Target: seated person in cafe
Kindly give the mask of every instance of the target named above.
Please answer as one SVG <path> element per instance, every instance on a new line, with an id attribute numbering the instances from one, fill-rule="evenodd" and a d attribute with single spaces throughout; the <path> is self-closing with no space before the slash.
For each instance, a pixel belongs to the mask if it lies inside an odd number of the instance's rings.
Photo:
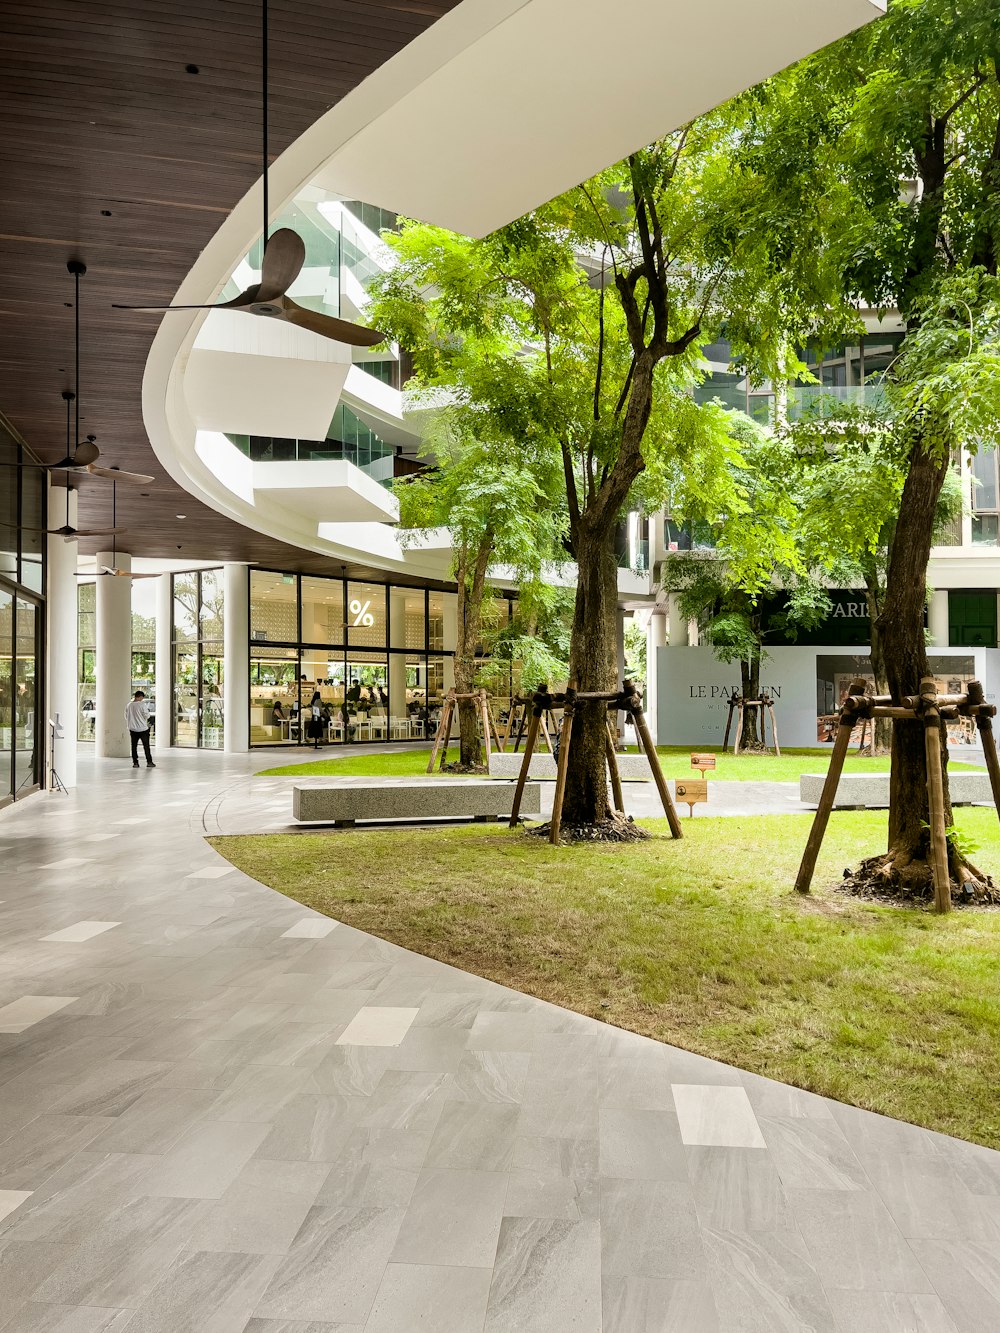
<path id="1" fill-rule="evenodd" d="M 275 700 L 272 709 L 272 725 L 279 725 L 281 721 L 286 720 L 286 715 L 284 711 L 280 700 Z"/>

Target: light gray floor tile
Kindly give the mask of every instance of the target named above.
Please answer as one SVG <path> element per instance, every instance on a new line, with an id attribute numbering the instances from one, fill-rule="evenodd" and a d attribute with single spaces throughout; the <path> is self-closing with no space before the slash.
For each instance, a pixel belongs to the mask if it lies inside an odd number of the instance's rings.
<path id="1" fill-rule="evenodd" d="M 469 1032 L 468 1049 L 473 1050 L 501 1052 L 531 1052 L 539 1033 L 537 1020 L 534 1015 L 518 1012 L 495 1012 L 480 1010 Z"/>
<path id="2" fill-rule="evenodd" d="M 761 1148 L 767 1146 L 743 1086 L 674 1084 L 673 1093 L 683 1143 L 691 1145 Z"/>
<path id="3" fill-rule="evenodd" d="M 340 1152 L 331 1165 L 316 1200 L 318 1206 L 330 1208 L 405 1208 L 409 1206 L 430 1141 L 430 1133 L 356 1128 L 350 1134 Z"/>
<path id="4" fill-rule="evenodd" d="M 162 1077 L 158 1084 L 141 1095 L 90 1144 L 93 1151 L 148 1154 L 163 1154 L 171 1148 L 181 1135 L 203 1118 L 216 1099 L 217 1092 L 211 1088 L 202 1089 L 164 1088 Z M 175 1066 L 164 1066 L 171 1072 L 175 1072 Z"/>
<path id="5" fill-rule="evenodd" d="M 603 1333 L 725 1333 L 719 1323 L 711 1288 L 706 1282 L 635 1277 L 606 1277 L 603 1286 Z"/>
<path id="6" fill-rule="evenodd" d="M 17 1034 L 73 1003 L 77 997 L 24 995 L 0 1007 L 0 1033 Z"/>
<path id="7" fill-rule="evenodd" d="M 742 1086 L 742 1071 L 691 1052 L 668 1047 L 672 1084 Z"/>
<path id="8" fill-rule="evenodd" d="M 189 1244 L 193 1250 L 239 1252 L 249 1254 L 286 1254 L 294 1240 L 328 1173 L 327 1164 L 252 1159 L 217 1202 L 207 1203 Z"/>
<path id="9" fill-rule="evenodd" d="M 258 1151 L 259 1157 L 295 1161 L 332 1162 L 339 1156 L 368 1105 L 368 1098 L 315 1093 L 302 1093 L 293 1097 L 278 1113 Z"/>
<path id="10" fill-rule="evenodd" d="M 74 943 L 85 942 L 122 924 L 118 921 L 90 921 L 84 920 L 42 937 L 40 942 L 57 942 Z"/>
<path id="11" fill-rule="evenodd" d="M 230 1333 L 243 1327 L 271 1277 L 278 1261 L 275 1257 L 252 1254 L 220 1253 L 187 1250 L 182 1253 L 144 1301 L 127 1327 L 131 1333 Z"/>
<path id="12" fill-rule="evenodd" d="M 417 1072 L 386 1070 L 380 1077 L 377 1086 L 359 1123 L 372 1128 L 418 1131 L 434 1131 L 445 1107 L 445 1097 L 449 1075 L 430 1072 Z"/>
<path id="13" fill-rule="evenodd" d="M 107 1123 L 98 1118 L 52 1114 L 38 1116 L 0 1145 L 0 1188 L 11 1190 L 34 1190 L 55 1170 L 94 1139 Z"/>
<path id="14" fill-rule="evenodd" d="M 507 1189 L 507 1173 L 436 1169 L 425 1169 L 419 1175 L 390 1259 L 396 1264 L 457 1265 L 491 1268 L 494 1262 Z"/>
<path id="15" fill-rule="evenodd" d="M 654 1180 L 688 1180 L 686 1153 L 681 1139 L 677 1117 L 673 1110 L 644 1110 L 605 1107 L 600 1109 L 599 1168 L 601 1176 Z"/>
<path id="16" fill-rule="evenodd" d="M 0 1189 L 0 1221 L 7 1217 L 22 1205 L 32 1195 L 32 1191 L 21 1191 Z"/>
<path id="17" fill-rule="evenodd" d="M 196 1217 L 197 1205 L 188 1200 L 140 1198 L 125 1202 L 82 1242 L 73 1248 L 33 1294 L 35 1300 L 113 1308 L 137 1307 L 175 1260 L 187 1241 Z"/>
<path id="18" fill-rule="evenodd" d="M 610 1275 L 673 1278 L 702 1278 L 706 1271 L 706 1259 L 692 1193 L 688 1183 L 659 1181 L 601 1179 L 601 1229 L 604 1273 Z"/>
<path id="19" fill-rule="evenodd" d="M 426 1166 L 488 1171 L 507 1171 L 513 1162 L 514 1144 L 521 1112 L 515 1107 L 502 1104 L 480 1104 L 468 1102 L 448 1102 L 444 1106 L 432 1139 L 426 1162 Z"/>
<path id="20" fill-rule="evenodd" d="M 741 1079 L 757 1117 L 773 1117 L 782 1118 L 805 1116 L 833 1119 L 830 1101 L 813 1093 L 768 1079 L 749 1072 L 742 1072 Z"/>
<path id="21" fill-rule="evenodd" d="M 413 1071 L 429 1071 L 455 1073 L 461 1065 L 463 1058 L 471 1054 L 465 1050 L 467 1034 L 464 1030 L 440 1028 L 415 1029 L 411 1027 L 401 1042 L 391 1051 L 390 1068 Z"/>
<path id="22" fill-rule="evenodd" d="M 815 1267 L 825 1284 L 844 1288 L 895 1291 L 917 1294 L 933 1291 L 931 1284 L 881 1200 L 875 1194 L 860 1191 L 807 1189 L 788 1191 L 789 1201 Z"/>
<path id="23" fill-rule="evenodd" d="M 571 1221 L 506 1217 L 502 1225 L 485 1324 L 485 1333 L 548 1333 L 559 1327 L 583 1333 L 601 1333 L 600 1224 L 596 1221 Z"/>
<path id="24" fill-rule="evenodd" d="M 526 1084 L 522 1099 L 522 1111 L 518 1132 L 527 1137 L 555 1137 L 582 1138 L 599 1136 L 599 1111 L 596 1089 L 596 1077 L 586 1080 L 583 1088 L 565 1087 L 565 1080 L 550 1087 L 538 1080 Z"/>
<path id="25" fill-rule="evenodd" d="M 911 1295 L 902 1293 L 873 1291 L 855 1291 L 827 1288 L 826 1295 L 835 1318 L 838 1333 L 943 1333 L 960 1333 L 958 1328 L 938 1296 L 929 1294 Z"/>
<path id="26" fill-rule="evenodd" d="M 602 1061 L 599 1070 L 599 1100 L 601 1107 L 615 1107 L 654 1110 L 667 1110 L 675 1112 L 671 1081 L 672 1068 L 670 1056 L 665 1053 L 659 1058 L 634 1056 L 628 1059 Z"/>
<path id="27" fill-rule="evenodd" d="M 202 1121 L 185 1133 L 142 1181 L 143 1191 L 150 1196 L 189 1199 L 219 1198 L 233 1182 L 267 1135 L 269 1126 L 265 1124 Z"/>
<path id="28" fill-rule="evenodd" d="M 363 1324 L 367 1320 L 403 1218 L 402 1209 L 328 1209 L 315 1207 L 310 1212 L 289 1254 L 282 1261 L 254 1314 L 262 1317 Z"/>
<path id="29" fill-rule="evenodd" d="M 327 918 L 319 917 L 306 917 L 297 922 L 283 932 L 281 938 L 323 939 L 334 930 L 338 923 Z"/>
<path id="30" fill-rule="evenodd" d="M 364 1333 L 410 1333 L 479 1333 L 483 1325 L 493 1268 L 433 1267 L 425 1265 L 390 1262 L 380 1287 Z"/>
<path id="31" fill-rule="evenodd" d="M 726 1231 L 750 1232 L 757 1231 L 784 1231 L 794 1229 L 795 1225 L 779 1175 L 769 1154 L 752 1149 L 709 1147 L 686 1147 L 688 1173 L 699 1219 L 703 1227 Z"/>
<path id="32" fill-rule="evenodd" d="M 130 1309 L 118 1310 L 93 1307 L 59 1305 L 30 1301 L 22 1306 L 8 1323 L 3 1324 L 3 1333 L 124 1333 L 125 1328 L 134 1315 L 134 1311 Z"/>
<path id="33" fill-rule="evenodd" d="M 235 872 L 235 867 L 228 865 L 223 865 L 213 864 L 190 873 L 186 878 L 193 879 L 219 879 Z"/>
<path id="34" fill-rule="evenodd" d="M 93 1072 L 78 1082 L 72 1091 L 53 1104 L 53 1112 L 65 1115 L 115 1118 L 123 1114 L 148 1091 L 156 1086 L 169 1067 L 166 1063 L 134 1060 L 113 1060 L 95 1068 Z"/>
<path id="35" fill-rule="evenodd" d="M 525 1085 L 530 1055 L 525 1052 L 465 1051 L 449 1082 L 447 1094 L 449 1099 L 479 1102 L 501 1102 L 515 1104 L 520 1102 Z"/>
<path id="36" fill-rule="evenodd" d="M 784 1185 L 788 1188 L 867 1190 L 871 1188 L 871 1182 L 861 1163 L 834 1119 L 800 1116 L 784 1118 L 762 1118 L 759 1123 L 773 1162 Z"/>
<path id="37" fill-rule="evenodd" d="M 504 1215 L 561 1219 L 573 1221 L 586 1217 L 599 1217 L 600 1194 L 598 1177 L 594 1176 L 575 1176 L 556 1174 L 548 1170 L 519 1169 L 509 1172 L 506 1201 L 504 1207 Z"/>
<path id="38" fill-rule="evenodd" d="M 918 1155 L 887 1152 L 862 1159 L 872 1183 L 903 1235 L 907 1237 L 932 1239 L 944 1235 L 951 1241 L 962 1239 L 977 1241 L 992 1238 L 1000 1240 L 1000 1197 L 974 1194 L 967 1189 L 950 1161 Z"/>
<path id="39" fill-rule="evenodd" d="M 744 1333 L 836 1333 L 834 1319 L 821 1283 L 798 1231 L 744 1233 L 705 1229 L 705 1244 L 709 1259 L 709 1278 L 722 1330 Z"/>
<path id="40" fill-rule="evenodd" d="M 934 1240 L 917 1239 L 909 1242 L 911 1250 L 932 1282 L 936 1291 L 961 1333 L 967 1330 L 992 1330 L 1000 1328 L 1000 1267 L 997 1262 L 997 1250 L 995 1245 L 939 1238 Z"/>
<path id="41" fill-rule="evenodd" d="M 337 1039 L 337 1045 L 392 1047 L 398 1046 L 406 1034 L 418 1011 L 416 1007 L 364 1006 L 355 1016 Z"/>

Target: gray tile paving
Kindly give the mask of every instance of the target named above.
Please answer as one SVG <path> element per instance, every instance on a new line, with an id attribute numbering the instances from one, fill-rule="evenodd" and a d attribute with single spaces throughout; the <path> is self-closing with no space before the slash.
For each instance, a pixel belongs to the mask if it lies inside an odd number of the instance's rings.
<path id="1" fill-rule="evenodd" d="M 206 832 L 287 826 L 285 783 L 247 777 L 261 759 L 171 752 L 123 809 L 116 764 L 83 759 L 83 785 L 69 797 L 40 797 L 0 814 L 5 897 L 0 903 L 0 1332 L 16 1333 L 517 1333 L 774 1333 L 969 1333 L 1000 1327 L 1000 1154 L 859 1110 L 622 1032 L 324 920 L 229 868 L 202 841 Z M 750 785 L 720 803 L 735 810 L 794 802 Z"/>

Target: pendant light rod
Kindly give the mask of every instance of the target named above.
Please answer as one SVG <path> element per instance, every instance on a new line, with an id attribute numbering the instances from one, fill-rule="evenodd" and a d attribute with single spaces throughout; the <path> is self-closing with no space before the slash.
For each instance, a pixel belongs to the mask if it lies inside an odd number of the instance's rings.
<path id="1" fill-rule="evenodd" d="M 263 214 L 262 247 L 266 247 L 269 222 L 269 202 L 268 179 L 269 155 L 268 94 L 268 0 L 262 0 L 262 146 Z"/>
<path id="2" fill-rule="evenodd" d="M 75 340 L 75 361 L 74 378 L 75 404 L 75 432 L 72 450 L 68 449 L 67 456 L 74 456 L 80 437 L 80 277 L 87 272 L 86 264 L 78 260 L 69 260 L 66 267 L 74 278 L 75 290 L 74 308 Z"/>
<path id="3" fill-rule="evenodd" d="M 70 459 L 72 455 L 71 448 L 71 409 L 76 396 L 72 391 L 64 390 L 62 395 L 66 403 L 66 457 Z M 70 527 L 70 492 L 71 488 L 68 474 L 66 480 L 66 527 Z"/>

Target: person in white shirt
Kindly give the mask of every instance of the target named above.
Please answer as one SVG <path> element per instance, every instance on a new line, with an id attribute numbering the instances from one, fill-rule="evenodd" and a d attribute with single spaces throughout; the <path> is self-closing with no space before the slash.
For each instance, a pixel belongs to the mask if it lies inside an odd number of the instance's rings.
<path id="1" fill-rule="evenodd" d="M 145 755 L 147 767 L 155 767 L 151 754 L 149 737 L 150 733 L 148 712 L 144 692 L 138 689 L 131 702 L 126 705 L 125 716 L 131 739 L 131 753 L 134 767 L 139 767 L 138 754 L 138 746 L 141 740 Z"/>

